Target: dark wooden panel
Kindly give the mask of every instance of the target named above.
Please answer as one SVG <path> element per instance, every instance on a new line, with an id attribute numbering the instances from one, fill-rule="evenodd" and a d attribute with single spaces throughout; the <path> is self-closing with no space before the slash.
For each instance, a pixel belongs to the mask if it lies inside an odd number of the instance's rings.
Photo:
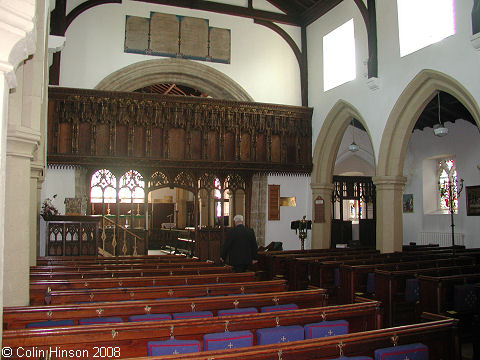
<path id="1" fill-rule="evenodd" d="M 175 128 L 169 130 L 169 141 L 168 145 L 169 153 L 169 159 L 176 160 L 181 160 L 185 158 L 185 132 L 183 129 Z"/>
<path id="2" fill-rule="evenodd" d="M 190 154 L 190 158 L 196 160 L 201 159 L 201 132 L 197 130 L 191 132 L 191 137 Z"/>
<path id="3" fill-rule="evenodd" d="M 57 148 L 56 143 L 57 145 L 58 134 L 56 134 L 55 128 L 59 124 L 53 121 L 48 121 L 48 134 L 47 149 L 48 153 L 53 153 L 57 152 Z M 53 102 L 49 102 L 48 107 L 48 116 L 50 120 L 54 115 L 54 111 L 55 111 Z"/>
<path id="4" fill-rule="evenodd" d="M 250 134 L 246 133 L 241 134 L 240 145 L 240 159 L 244 161 L 249 161 L 250 159 L 251 146 L 250 141 Z"/>
<path id="5" fill-rule="evenodd" d="M 79 137 L 78 146 L 79 154 L 82 155 L 90 155 L 91 147 L 91 128 L 90 123 L 80 123 L 79 130 Z"/>
<path id="6" fill-rule="evenodd" d="M 232 132 L 228 132 L 225 134 L 224 141 L 224 151 L 223 149 L 224 155 L 224 159 L 228 161 L 232 161 L 234 160 L 235 148 L 234 134 Z"/>
<path id="7" fill-rule="evenodd" d="M 272 136 L 271 147 L 271 162 L 275 162 L 277 163 L 281 162 L 281 140 L 279 135 L 274 135 Z"/>
<path id="8" fill-rule="evenodd" d="M 137 157 L 144 157 L 145 155 L 145 128 L 142 126 L 137 126 L 135 127 L 134 146 L 134 156 Z"/>
<path id="9" fill-rule="evenodd" d="M 152 130 L 151 151 L 151 157 L 154 158 L 162 158 L 163 150 L 163 129 L 159 128 L 153 128 Z"/>
<path id="10" fill-rule="evenodd" d="M 256 159 L 254 159 L 258 162 L 265 162 L 266 160 L 266 155 L 265 148 L 266 150 L 265 141 L 265 135 L 263 134 L 257 134 L 256 147 Z"/>
<path id="11" fill-rule="evenodd" d="M 280 185 L 268 185 L 268 220 L 280 220 Z"/>
<path id="12" fill-rule="evenodd" d="M 293 137 L 288 137 L 287 140 L 287 162 L 290 163 L 295 163 L 297 159 L 296 158 L 296 145 L 295 138 Z"/>
<path id="13" fill-rule="evenodd" d="M 72 129 L 70 124 L 66 123 L 60 123 L 59 126 L 58 147 L 58 152 L 61 154 L 71 154 L 72 152 Z"/>
<path id="14" fill-rule="evenodd" d="M 94 155 L 100 156 L 109 155 L 110 142 L 109 141 L 109 124 L 97 124 L 96 127 L 95 142 L 96 140 L 96 154 Z"/>
<path id="15" fill-rule="evenodd" d="M 115 155 L 118 156 L 127 156 L 128 152 L 128 127 L 125 125 L 118 125 L 117 123 L 116 130 L 116 135 L 115 142 L 116 140 L 115 149 Z"/>
<path id="16" fill-rule="evenodd" d="M 211 161 L 218 160 L 219 160 L 218 145 L 218 133 L 215 131 L 209 131 L 208 134 L 207 155 L 207 159 Z"/>

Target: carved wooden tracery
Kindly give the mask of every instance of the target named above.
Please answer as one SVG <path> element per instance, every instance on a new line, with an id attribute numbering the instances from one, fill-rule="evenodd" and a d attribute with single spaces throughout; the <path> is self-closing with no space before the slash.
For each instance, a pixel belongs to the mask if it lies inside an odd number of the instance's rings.
<path id="1" fill-rule="evenodd" d="M 311 173 L 311 120 L 312 112 L 310 108 L 198 98 L 167 96 L 160 95 L 59 88 L 49 88 L 48 163 L 55 163 L 112 166 L 124 165 L 134 167 L 189 169 L 241 170 L 254 172 Z"/>

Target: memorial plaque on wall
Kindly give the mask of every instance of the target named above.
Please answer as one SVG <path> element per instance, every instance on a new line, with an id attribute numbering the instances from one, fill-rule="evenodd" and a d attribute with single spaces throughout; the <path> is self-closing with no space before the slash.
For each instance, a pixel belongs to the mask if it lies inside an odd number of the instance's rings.
<path id="1" fill-rule="evenodd" d="M 268 185 L 268 220 L 280 220 L 280 185 Z"/>
<path id="2" fill-rule="evenodd" d="M 148 40 L 149 28 L 149 24 L 150 20 L 147 18 L 138 17 L 134 16 L 126 16 L 125 39 L 125 52 L 141 53 L 145 53 L 149 47 Z"/>
<path id="3" fill-rule="evenodd" d="M 317 196 L 317 197 L 314 201 L 314 222 L 317 223 L 324 223 L 325 221 L 325 203 L 323 198 L 319 196 Z"/>
<path id="4" fill-rule="evenodd" d="M 230 63 L 231 43 L 231 34 L 229 29 L 225 29 L 210 27 L 209 32 L 209 39 L 210 43 L 209 52 L 209 57 L 212 61 Z"/>
<path id="5" fill-rule="evenodd" d="M 208 29 L 209 27 L 207 19 L 188 17 L 181 17 L 180 31 L 181 35 L 180 50 L 182 57 L 198 59 L 206 59 L 208 55 Z"/>
<path id="6" fill-rule="evenodd" d="M 152 13 L 150 21 L 150 48 L 152 55 L 176 56 L 179 51 L 179 19 L 176 15 L 159 13 Z"/>

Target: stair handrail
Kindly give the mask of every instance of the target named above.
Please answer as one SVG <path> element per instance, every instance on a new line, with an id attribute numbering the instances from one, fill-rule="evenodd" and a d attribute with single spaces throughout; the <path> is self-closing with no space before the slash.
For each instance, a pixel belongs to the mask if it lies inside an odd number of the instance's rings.
<path id="1" fill-rule="evenodd" d="M 113 256 L 116 256 L 116 229 L 117 227 L 123 230 L 123 246 L 122 250 L 124 255 L 126 255 L 127 248 L 126 247 L 126 233 L 130 234 L 134 239 L 134 250 L 132 256 L 137 256 L 137 239 L 142 240 L 142 238 L 137 235 L 120 224 L 108 218 L 104 215 L 102 215 L 102 233 L 101 237 L 102 241 L 102 249 L 105 250 L 105 242 L 106 238 L 105 227 L 105 221 L 113 225 L 113 236 L 112 240 L 113 252 Z"/>

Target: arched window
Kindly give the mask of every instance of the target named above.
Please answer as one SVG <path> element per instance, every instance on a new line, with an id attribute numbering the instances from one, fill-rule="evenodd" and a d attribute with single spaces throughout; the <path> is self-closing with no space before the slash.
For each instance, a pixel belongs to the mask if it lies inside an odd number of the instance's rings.
<path id="1" fill-rule="evenodd" d="M 120 203 L 143 203 L 145 196 L 145 184 L 142 175 L 137 171 L 133 170 L 129 170 L 120 178 L 119 185 L 119 199 Z"/>
<path id="2" fill-rule="evenodd" d="M 439 199 L 439 210 L 450 211 L 450 205 L 452 205 L 452 209 L 454 213 L 457 213 L 458 207 L 457 175 L 455 160 L 451 159 L 445 159 L 438 161 L 438 171 Z M 451 200 L 452 204 L 449 204 Z"/>
<path id="3" fill-rule="evenodd" d="M 91 182 L 90 199 L 91 203 L 116 203 L 116 178 L 108 169 L 102 169 L 97 171 L 93 174 L 91 178 Z"/>

